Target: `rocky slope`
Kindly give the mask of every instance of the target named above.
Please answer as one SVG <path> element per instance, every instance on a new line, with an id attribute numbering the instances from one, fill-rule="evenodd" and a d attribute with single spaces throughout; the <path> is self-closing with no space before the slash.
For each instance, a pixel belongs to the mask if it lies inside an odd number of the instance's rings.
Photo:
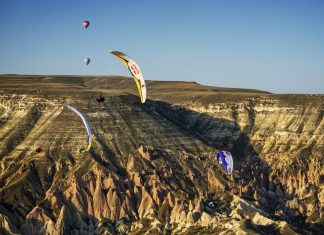
<path id="1" fill-rule="evenodd" d="M 188 82 L 147 82 L 149 97 L 144 105 L 140 103 L 134 84 L 129 78 L 113 77 L 34 76 L 1 75 L 0 83 L 0 232 L 6 234 L 212 234 L 297 234 L 318 234 L 323 231 L 324 217 L 324 95 L 275 95 L 260 91 L 210 87 Z M 225 175 L 222 168 L 215 160 L 215 152 L 219 149 L 226 149 L 233 153 L 235 168 L 233 176 Z M 87 141 L 86 133 L 79 117 L 62 106 L 63 102 L 72 105 L 85 114 L 92 130 L 93 146 L 89 152 L 82 153 Z M 95 97 L 102 93 L 107 99 L 103 104 L 97 104 Z M 40 145 L 44 146 L 44 152 L 36 155 L 35 150 Z"/>

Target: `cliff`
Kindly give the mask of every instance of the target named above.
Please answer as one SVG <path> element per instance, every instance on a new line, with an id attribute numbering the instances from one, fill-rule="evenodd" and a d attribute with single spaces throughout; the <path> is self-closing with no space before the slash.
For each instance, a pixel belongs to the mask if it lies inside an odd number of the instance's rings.
<path id="1" fill-rule="evenodd" d="M 244 233 L 317 234 L 323 230 L 324 216 L 324 120 L 324 95 L 277 95 L 255 90 L 209 87 L 190 82 L 147 82 L 149 98 L 145 104 L 141 104 L 132 80 L 120 77 L 28 76 L 2 75 L 0 79 L 0 225 L 2 233 L 17 234 L 168 234 Z M 232 152 L 234 159 L 234 171 L 232 176 L 226 175 L 215 159 L 215 150 L 224 149 Z M 79 117 L 62 106 L 64 102 L 77 108 L 86 116 L 92 131 L 93 143 L 90 152 L 82 152 L 87 142 L 86 132 Z M 107 100 L 99 105 L 95 99 L 101 93 Z M 34 150 L 42 144 L 45 151 L 37 155 Z"/>

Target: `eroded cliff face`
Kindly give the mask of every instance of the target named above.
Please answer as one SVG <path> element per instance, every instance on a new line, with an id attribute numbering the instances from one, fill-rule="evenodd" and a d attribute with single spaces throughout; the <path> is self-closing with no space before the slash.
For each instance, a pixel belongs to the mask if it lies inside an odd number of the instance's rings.
<path id="1" fill-rule="evenodd" d="M 203 141 L 214 146 L 225 146 L 238 156 L 245 155 L 240 163 L 243 189 L 253 182 L 253 193 L 246 189 L 242 191 L 245 197 L 249 196 L 273 213 L 287 218 L 297 214 L 301 215 L 310 223 L 323 223 L 323 216 L 324 210 L 323 205 L 323 185 L 324 163 L 323 159 L 324 147 L 324 134 L 323 104 L 322 97 L 308 95 L 291 97 L 269 96 L 249 99 L 241 103 L 229 104 L 210 104 L 206 107 L 201 103 L 188 103 L 183 106 L 198 113 L 203 113 L 198 121 L 193 118 L 181 120 L 182 125 L 193 131 L 198 132 Z M 235 131 L 229 126 L 224 128 L 216 119 L 224 119 L 237 124 L 240 128 Z M 250 143 L 250 149 L 240 149 L 246 141 Z M 301 104 L 295 101 L 295 97 L 301 100 Z M 189 111 L 179 111 L 187 113 L 190 117 Z M 179 116 L 187 117 L 189 116 L 180 114 Z"/>
<path id="2" fill-rule="evenodd" d="M 215 233 L 318 233 L 323 225 L 324 211 L 324 173 L 323 160 L 324 146 L 323 95 L 273 95 L 251 91 L 215 91 L 216 95 L 208 89 L 195 84 L 184 84 L 173 87 L 173 92 L 165 93 L 154 92 L 160 85 L 148 82 L 153 87 L 150 99 L 142 106 L 137 96 L 115 92 L 114 88 L 121 86 L 108 78 L 78 78 L 77 82 L 55 78 L 46 78 L 47 82 L 61 85 L 39 90 L 31 87 L 25 90 L 15 90 L 3 86 L 0 95 L 0 232 L 12 234 L 124 234 Z M 80 119 L 61 105 L 67 103 L 77 108 L 85 114 L 93 132 L 93 146 L 89 152 L 82 153 L 87 141 L 86 133 Z M 235 164 L 233 176 L 227 175 L 215 160 L 215 149 L 225 149 L 232 152 Z M 96 91 L 91 88 L 104 86 L 108 81 L 112 81 L 111 90 L 101 90 L 107 101 L 99 105 L 95 100 Z M 44 146 L 45 152 L 36 155 L 35 150 L 40 145 Z M 187 89 L 191 92 L 190 97 L 182 92 Z"/>

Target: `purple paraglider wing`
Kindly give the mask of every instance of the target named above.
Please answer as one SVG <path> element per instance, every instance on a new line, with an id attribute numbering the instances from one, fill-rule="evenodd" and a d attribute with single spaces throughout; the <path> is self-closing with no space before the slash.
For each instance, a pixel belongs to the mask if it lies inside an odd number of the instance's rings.
<path id="1" fill-rule="evenodd" d="M 233 159 L 231 153 L 226 151 L 219 151 L 217 154 L 217 161 L 220 158 L 222 164 L 225 170 L 228 174 L 231 174 L 233 171 Z"/>

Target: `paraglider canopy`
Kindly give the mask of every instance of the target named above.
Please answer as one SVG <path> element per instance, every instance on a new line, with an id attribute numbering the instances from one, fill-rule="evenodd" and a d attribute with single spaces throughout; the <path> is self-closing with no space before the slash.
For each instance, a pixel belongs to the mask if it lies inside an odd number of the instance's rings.
<path id="1" fill-rule="evenodd" d="M 225 170 L 228 174 L 231 174 L 233 171 L 233 159 L 231 153 L 227 151 L 218 151 L 217 155 L 216 156 L 216 160 L 220 162 L 220 164 L 222 164 Z"/>
<path id="2" fill-rule="evenodd" d="M 136 62 L 125 54 L 121 52 L 117 51 L 111 51 L 110 53 L 114 55 L 123 62 L 124 65 L 128 68 L 132 75 L 137 86 L 141 98 L 141 102 L 144 103 L 146 99 L 146 92 L 147 94 L 145 81 L 144 79 L 141 71 L 139 67 Z"/>
<path id="3" fill-rule="evenodd" d="M 77 114 L 82 120 L 86 128 L 88 136 L 88 145 L 85 151 L 89 151 L 91 147 L 91 132 L 90 127 L 86 119 L 82 113 L 75 108 L 66 104 L 64 104 L 64 106 Z"/>
<path id="4" fill-rule="evenodd" d="M 88 28 L 90 24 L 91 23 L 87 20 L 84 20 L 82 24 L 84 28 Z"/>
<path id="5" fill-rule="evenodd" d="M 88 58 L 84 58 L 83 63 L 87 65 L 90 63 L 90 59 Z"/>

